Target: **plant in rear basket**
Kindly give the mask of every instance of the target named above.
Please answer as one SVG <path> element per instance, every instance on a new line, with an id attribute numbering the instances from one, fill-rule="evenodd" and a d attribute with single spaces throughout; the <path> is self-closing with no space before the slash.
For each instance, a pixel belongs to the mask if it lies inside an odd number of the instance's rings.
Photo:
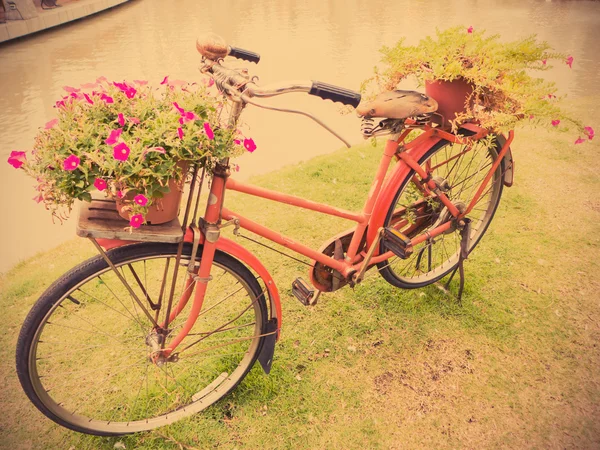
<path id="1" fill-rule="evenodd" d="M 121 199 L 129 213 L 131 226 L 138 227 L 143 223 L 149 207 L 160 203 L 161 199 L 169 190 L 170 179 L 180 186 L 185 176 L 184 167 L 194 161 L 202 167 L 211 166 L 217 159 L 235 156 L 246 150 L 252 151 L 255 147 L 252 139 L 245 139 L 221 123 L 222 104 L 202 85 L 171 82 L 166 77 L 158 88 L 152 88 L 144 81 L 110 83 L 103 76 L 94 83 L 85 84 L 78 88 L 64 87 L 68 94 L 56 103 L 58 117 L 47 123 L 36 136 L 34 147 L 28 157 L 25 152 L 13 151 L 8 162 L 36 179 L 38 195 L 34 199 L 45 204 L 55 217 L 65 218 L 75 199 L 91 201 L 93 191 L 101 191 L 109 197 Z"/>
<path id="2" fill-rule="evenodd" d="M 381 48 L 383 67 L 375 69 L 375 76 L 363 82 L 363 91 L 373 90 L 374 85 L 379 89 L 394 89 L 401 80 L 413 75 L 421 86 L 439 82 L 462 81 L 469 89 L 463 110 L 450 119 L 454 131 L 462 122 L 477 121 L 485 128 L 500 132 L 512 129 L 521 121 L 552 127 L 564 126 L 575 128 L 579 133 L 578 144 L 593 138 L 594 132 L 591 127 L 584 127 L 579 120 L 568 115 L 558 104 L 555 84 L 531 75 L 536 71 L 544 71 L 550 68 L 549 62 L 553 60 L 572 66 L 573 57 L 554 52 L 546 42 L 538 42 L 534 36 L 510 42 L 502 42 L 499 35 L 488 36 L 484 31 L 476 31 L 471 28 L 456 27 L 436 32 L 436 38 L 427 37 L 414 46 L 407 46 L 402 39 L 393 46 Z M 436 98 L 440 104 L 445 99 Z"/>

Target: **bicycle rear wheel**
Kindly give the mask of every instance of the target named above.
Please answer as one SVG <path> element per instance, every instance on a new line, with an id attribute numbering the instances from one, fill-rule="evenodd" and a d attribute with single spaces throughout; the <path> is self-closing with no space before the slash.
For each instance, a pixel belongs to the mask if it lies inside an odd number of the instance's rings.
<path id="1" fill-rule="evenodd" d="M 73 430 L 96 435 L 118 435 L 148 430 L 174 422 L 204 409 L 226 395 L 244 378 L 255 362 L 263 344 L 267 320 L 267 307 L 260 285 L 248 269 L 230 256 L 217 251 L 202 309 L 195 325 L 177 349 L 178 359 L 158 365 L 149 360 L 152 349 L 146 341 L 153 338 L 152 324 L 100 255 L 80 264 L 54 283 L 41 297 L 27 316 L 18 340 L 16 359 L 18 376 L 25 392 L 38 409 L 52 420 Z M 177 245 L 148 243 L 125 246 L 109 252 L 111 259 L 142 301 L 161 302 L 164 311 L 177 251 Z M 186 289 L 187 265 L 191 257 L 191 245 L 185 244 L 175 297 Z M 187 317 L 188 305 L 170 327 L 169 337 L 175 336 Z"/>
<path id="2" fill-rule="evenodd" d="M 422 158 L 419 163 L 438 184 L 443 186 L 447 196 L 458 209 L 466 209 L 498 156 L 500 147 L 495 137 L 490 146 L 488 141 L 477 141 L 471 144 L 456 144 L 446 141 L 441 141 L 430 149 Z M 458 262 L 461 238 L 459 229 L 451 229 L 445 233 L 415 246 L 413 253 L 406 259 L 394 257 L 377 265 L 384 279 L 394 286 L 407 289 L 424 287 L 437 281 L 453 271 Z M 427 194 L 415 172 L 411 171 L 397 192 L 384 222 L 385 227 L 394 227 L 410 238 L 420 235 L 446 222 L 452 217 L 445 206 L 433 195 Z M 502 160 L 477 203 L 468 216 L 471 220 L 471 230 L 469 242 L 469 252 L 473 249 L 482 238 L 492 220 L 500 200 L 503 188 L 504 161 Z M 387 251 L 382 243 L 380 251 Z"/>

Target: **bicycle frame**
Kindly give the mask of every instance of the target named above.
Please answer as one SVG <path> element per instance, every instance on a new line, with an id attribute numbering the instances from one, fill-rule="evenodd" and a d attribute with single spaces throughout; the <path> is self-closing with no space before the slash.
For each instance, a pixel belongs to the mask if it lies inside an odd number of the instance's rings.
<path id="1" fill-rule="evenodd" d="M 378 255 L 378 235 L 397 191 L 413 169 L 421 179 L 425 187 L 435 194 L 457 221 L 466 216 L 477 202 L 503 158 L 509 155 L 511 143 L 514 135 L 511 130 L 495 161 L 465 212 L 461 213 L 431 179 L 418 162 L 434 145 L 443 140 L 456 143 L 468 144 L 487 136 L 487 131 L 471 123 L 463 127 L 474 133 L 471 137 L 460 137 L 437 128 L 425 127 L 425 132 L 412 141 L 400 147 L 410 130 L 387 141 L 382 157 L 362 211 L 358 213 L 251 185 L 230 179 L 228 168 L 222 167 L 215 171 L 205 215 L 202 240 L 203 248 L 200 266 L 194 280 L 197 286 L 191 310 L 183 328 L 164 350 L 165 356 L 171 354 L 192 328 L 201 309 L 215 253 L 218 249 L 228 250 L 239 257 L 261 275 L 268 287 L 275 284 L 259 261 L 240 246 L 220 236 L 221 220 L 233 221 L 240 227 L 336 270 L 346 278 L 394 255 L 389 252 Z M 292 239 L 255 222 L 224 207 L 225 190 L 236 191 L 258 197 L 349 220 L 356 223 L 351 241 L 344 260 L 338 260 L 310 248 Z M 451 220 L 410 240 L 415 245 L 443 233 L 453 225 Z M 272 304 L 272 317 L 277 318 L 277 337 L 281 328 L 281 309 L 278 292 L 269 290 Z M 179 300 L 165 327 L 178 315 L 189 299 L 190 295 Z M 385 177 L 393 158 L 399 160 L 389 177 Z M 360 252 L 359 246 L 366 234 L 366 244 Z M 191 240 L 189 233 L 185 240 Z"/>

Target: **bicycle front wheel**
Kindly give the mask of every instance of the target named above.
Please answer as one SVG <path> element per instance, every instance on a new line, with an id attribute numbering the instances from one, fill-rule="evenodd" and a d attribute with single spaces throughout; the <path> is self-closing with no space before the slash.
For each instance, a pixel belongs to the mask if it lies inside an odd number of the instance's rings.
<path id="1" fill-rule="evenodd" d="M 267 308 L 260 284 L 248 269 L 230 256 L 217 251 L 202 309 L 193 328 L 177 349 L 179 357 L 159 364 L 151 361 L 153 326 L 113 271 L 100 256 L 95 257 L 74 268 L 51 286 L 36 303 L 25 320 L 17 345 L 17 372 L 25 392 L 38 409 L 55 422 L 76 431 L 98 435 L 118 435 L 148 430 L 174 422 L 202 410 L 226 395 L 244 378 L 255 362 L 263 344 L 267 320 Z M 109 252 L 112 261 L 139 298 L 147 304 L 151 315 L 164 317 L 165 304 L 176 261 L 177 245 L 146 243 L 125 246 Z M 194 285 L 186 284 L 187 266 L 191 257 L 191 246 L 186 243 L 180 264 L 175 299 Z M 188 305 L 170 327 L 167 340 L 178 333 L 187 317 Z"/>
<path id="2" fill-rule="evenodd" d="M 446 141 L 441 141 L 430 149 L 418 163 L 442 188 L 449 199 L 459 210 L 464 211 L 471 202 L 487 174 L 498 157 L 500 145 L 494 136 L 491 141 L 483 140 L 467 144 L 456 144 Z M 415 246 L 412 255 L 405 259 L 394 257 L 377 265 L 384 279 L 394 286 L 407 289 L 424 287 L 439 280 L 451 272 L 457 265 L 459 257 L 461 238 L 459 229 L 451 228 L 445 233 Z M 409 238 L 413 238 L 439 226 L 452 218 L 447 208 L 431 193 L 424 189 L 421 181 L 412 170 L 398 190 L 386 216 L 384 226 L 397 229 Z M 503 186 L 504 161 L 501 161 L 468 217 L 471 221 L 471 232 L 469 238 L 469 252 L 473 249 L 484 235 L 495 213 L 501 197 Z M 387 251 L 382 243 L 380 251 Z"/>

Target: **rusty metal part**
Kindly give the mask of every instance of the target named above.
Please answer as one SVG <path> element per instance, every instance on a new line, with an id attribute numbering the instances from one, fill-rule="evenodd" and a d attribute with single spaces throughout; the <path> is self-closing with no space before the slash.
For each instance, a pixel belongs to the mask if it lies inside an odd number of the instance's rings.
<path id="1" fill-rule="evenodd" d="M 438 104 L 436 100 L 422 93 L 414 91 L 396 90 L 381 93 L 373 100 L 358 106 L 356 110 L 359 116 L 366 117 L 377 117 L 393 119 L 404 119 L 410 117 L 433 113 L 437 110 Z"/>
<path id="2" fill-rule="evenodd" d="M 336 270 L 319 262 L 311 261 L 311 277 L 315 282 L 319 284 L 318 289 L 324 292 L 332 292 L 348 284 L 350 280 L 346 278 Z M 319 250 L 323 254 L 335 258 L 335 254 L 336 240 L 340 243 L 342 256 L 347 252 L 353 236 L 355 229 L 351 229 L 341 233 L 325 242 Z M 362 251 L 365 245 L 366 239 L 366 232 L 365 236 L 359 245 L 358 252 Z"/>

